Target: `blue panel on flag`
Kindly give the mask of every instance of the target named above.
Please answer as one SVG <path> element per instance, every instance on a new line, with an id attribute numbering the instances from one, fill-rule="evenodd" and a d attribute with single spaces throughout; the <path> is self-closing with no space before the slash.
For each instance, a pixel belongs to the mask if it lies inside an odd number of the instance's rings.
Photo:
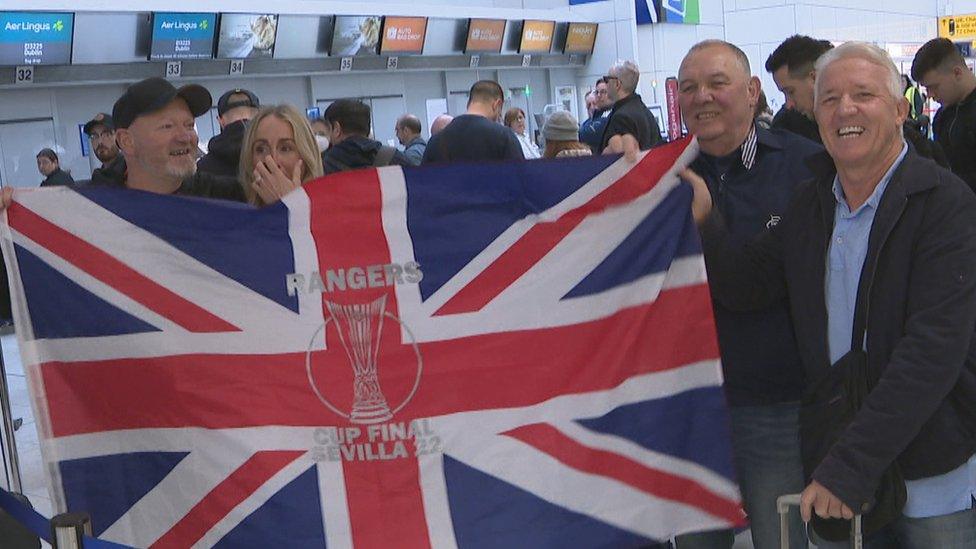
<path id="1" fill-rule="evenodd" d="M 581 425 L 594 431 L 626 438 L 650 450 L 695 462 L 714 471 L 735 482 L 735 475 L 732 463 L 727 457 L 731 455 L 729 418 L 726 409 L 724 394 L 721 387 L 708 387 L 688 391 L 669 397 L 622 406 L 601 417 L 576 421 Z"/>
<path id="2" fill-rule="evenodd" d="M 507 547 L 555 548 L 576 547 L 647 547 L 652 541 L 631 532 L 625 531 L 544 500 L 539 497 L 451 458 L 445 454 L 443 460 L 450 508 L 458 547 L 469 549 Z M 512 525 L 532 525 L 528 528 L 515 529 Z"/>
<path id="3" fill-rule="evenodd" d="M 701 253 L 700 245 L 690 209 L 692 190 L 688 185 L 678 185 L 601 264 L 566 295 L 563 299 L 595 294 L 634 281 L 646 275 L 667 270 L 674 259 Z"/>
<path id="4" fill-rule="evenodd" d="M 89 337 L 152 332 L 159 329 L 108 303 L 52 268 L 35 255 L 15 243 L 15 250 L 30 314 L 35 338 Z"/>
<path id="5" fill-rule="evenodd" d="M 261 209 L 257 214 L 252 207 L 237 203 L 176 196 L 161 196 L 138 191 L 124 191 L 101 187 L 85 187 L 78 192 L 119 216 L 139 226 L 213 269 L 270 299 L 294 311 L 298 311 L 298 296 L 288 296 L 284 281 L 286 275 L 295 272 L 293 252 L 288 231 L 288 216 L 286 208 L 280 203 Z M 158 200 L 173 201 L 166 207 L 160 207 Z M 199 238 L 201 232 L 214 235 L 214 238 Z"/>
<path id="6" fill-rule="evenodd" d="M 443 165 L 418 169 L 404 168 L 408 193 L 408 227 L 414 243 L 415 258 L 423 268 L 424 277 L 420 284 L 422 298 L 427 299 L 488 245 L 515 222 L 531 214 L 543 211 L 563 200 L 617 160 L 618 156 L 598 156 L 590 158 L 498 164 L 484 164 L 475 169 L 465 164 Z M 452 235 L 448 241 L 443 235 Z"/>
<path id="7" fill-rule="evenodd" d="M 268 500 L 217 543 L 213 549 L 264 549 L 270 547 L 285 547 L 297 549 L 322 549 L 326 547 L 325 530 L 323 526 L 317 470 L 317 466 L 312 466 Z"/>
<path id="8" fill-rule="evenodd" d="M 94 535 L 98 536 L 108 528 L 170 473 L 189 452 L 138 452 L 64 461 L 60 462 L 61 478 L 64 488 L 68 511 L 84 511 L 91 514 Z"/>

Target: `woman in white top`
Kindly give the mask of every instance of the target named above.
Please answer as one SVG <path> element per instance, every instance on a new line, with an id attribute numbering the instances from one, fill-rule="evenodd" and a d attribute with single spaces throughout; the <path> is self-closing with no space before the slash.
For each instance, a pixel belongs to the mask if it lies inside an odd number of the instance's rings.
<path id="1" fill-rule="evenodd" d="M 526 135 L 526 122 L 524 110 L 515 107 L 508 110 L 504 116 L 504 124 L 514 132 L 521 146 L 525 159 L 539 159 L 541 155 L 538 147 L 532 138 Z"/>

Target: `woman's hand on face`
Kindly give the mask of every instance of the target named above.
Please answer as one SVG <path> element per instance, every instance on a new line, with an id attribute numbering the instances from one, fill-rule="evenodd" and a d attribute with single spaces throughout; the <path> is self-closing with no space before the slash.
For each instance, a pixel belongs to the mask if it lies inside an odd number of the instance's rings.
<path id="1" fill-rule="evenodd" d="M 263 160 L 258 162 L 255 168 L 253 186 L 258 195 L 265 204 L 271 204 L 277 202 L 285 195 L 302 185 L 303 161 L 296 162 L 290 177 L 284 173 L 271 156 L 266 156 Z"/>

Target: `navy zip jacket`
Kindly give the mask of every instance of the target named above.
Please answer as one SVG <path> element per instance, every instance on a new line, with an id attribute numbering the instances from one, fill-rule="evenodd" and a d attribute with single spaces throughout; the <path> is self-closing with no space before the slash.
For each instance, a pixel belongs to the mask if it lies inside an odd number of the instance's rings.
<path id="1" fill-rule="evenodd" d="M 976 451 L 976 251 L 976 197 L 961 179 L 911 150 L 893 174 L 882 197 L 870 232 L 867 254 L 858 287 L 858 302 L 866 302 L 866 347 L 868 374 L 874 383 L 861 408 L 811 476 L 854 510 L 871 501 L 883 471 L 896 459 L 906 479 L 912 480 L 943 474 L 964 464 Z M 782 222 L 744 247 L 731 246 L 720 215 L 714 212 L 700 227 L 713 294 L 727 306 L 740 310 L 763 306 L 788 294 L 792 319 L 807 380 L 814 382 L 831 367 L 827 342 L 827 312 L 825 300 L 826 253 L 832 233 L 836 201 L 831 189 L 836 169 L 826 153 L 812 165 L 816 178 L 798 187 L 795 199 Z"/>
<path id="2" fill-rule="evenodd" d="M 813 176 L 804 160 L 822 151 L 821 147 L 808 140 L 784 130 L 767 130 L 757 127 L 753 144 L 750 139 L 727 158 L 715 158 L 702 153 L 691 167 L 709 183 L 714 205 L 725 219 L 732 242 L 742 245 L 779 222 L 791 201 L 794 189 Z M 731 406 L 764 405 L 785 402 L 799 401 L 803 390 L 803 375 L 786 299 L 782 298 L 761 310 L 751 311 L 732 311 L 715 300 L 714 308 L 724 374 L 726 395 Z"/>

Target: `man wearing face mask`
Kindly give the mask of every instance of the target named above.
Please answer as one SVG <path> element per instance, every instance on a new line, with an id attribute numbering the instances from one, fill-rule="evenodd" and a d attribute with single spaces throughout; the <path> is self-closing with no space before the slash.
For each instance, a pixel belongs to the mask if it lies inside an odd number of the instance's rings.
<path id="1" fill-rule="evenodd" d="M 217 101 L 218 121 L 221 127 L 221 133 L 211 138 L 208 144 L 208 153 L 198 160 L 197 166 L 199 171 L 227 177 L 236 177 L 241 152 L 241 148 L 247 124 L 257 113 L 260 106 L 257 96 L 249 90 L 237 88 L 226 92 Z"/>
<path id="2" fill-rule="evenodd" d="M 320 153 L 324 153 L 330 146 L 330 141 L 329 136 L 331 133 L 331 125 L 323 118 L 319 117 L 310 120 L 309 123 L 314 137 Z"/>
<path id="3" fill-rule="evenodd" d="M 500 160 L 520 160 L 524 159 L 521 145 L 512 130 L 498 123 L 501 119 L 504 102 L 504 91 L 498 83 L 490 80 L 483 80 L 475 83 L 470 90 L 467 112 L 454 118 L 442 131 L 431 137 L 424 155 L 423 164 L 442 162 Z"/>

